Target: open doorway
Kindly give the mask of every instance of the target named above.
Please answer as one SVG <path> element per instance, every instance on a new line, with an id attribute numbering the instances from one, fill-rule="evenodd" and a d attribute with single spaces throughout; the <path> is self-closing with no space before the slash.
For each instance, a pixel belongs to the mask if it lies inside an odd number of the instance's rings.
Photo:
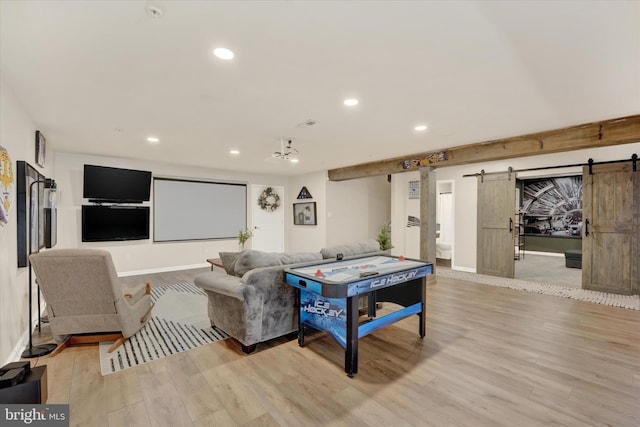
<path id="1" fill-rule="evenodd" d="M 454 180 L 443 180 L 436 182 L 437 203 L 436 204 L 436 266 L 451 267 L 453 263 L 454 253 L 454 191 Z"/>
<path id="2" fill-rule="evenodd" d="M 563 175 L 525 178 L 518 179 L 517 184 L 516 210 L 517 232 L 515 250 L 515 278 L 576 288 L 581 288 L 582 280 L 581 262 L 573 262 L 572 257 L 568 261 L 565 254 L 581 254 L 582 239 L 582 175 Z"/>

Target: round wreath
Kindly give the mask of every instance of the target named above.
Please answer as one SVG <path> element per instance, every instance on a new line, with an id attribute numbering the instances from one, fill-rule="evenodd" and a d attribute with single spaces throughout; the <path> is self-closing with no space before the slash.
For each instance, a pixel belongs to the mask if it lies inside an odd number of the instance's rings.
<path id="1" fill-rule="evenodd" d="M 274 191 L 272 187 L 267 187 L 260 195 L 258 199 L 258 204 L 260 208 L 269 212 L 275 211 L 280 205 L 280 196 Z"/>

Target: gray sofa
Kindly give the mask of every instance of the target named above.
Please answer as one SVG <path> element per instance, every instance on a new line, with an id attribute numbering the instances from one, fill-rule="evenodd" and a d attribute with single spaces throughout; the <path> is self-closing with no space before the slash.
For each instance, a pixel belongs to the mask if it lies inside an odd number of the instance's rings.
<path id="1" fill-rule="evenodd" d="M 221 252 L 220 257 L 225 271 L 216 270 L 199 275 L 194 279 L 194 283 L 205 291 L 208 296 L 208 312 L 211 323 L 241 343 L 243 352 L 250 353 L 254 351 L 258 343 L 296 332 L 298 327 L 298 313 L 295 289 L 284 283 L 284 269 L 299 264 L 336 258 L 341 253 L 345 258 L 379 253 L 379 245 L 375 239 L 353 244 L 324 248 L 319 252 L 297 253 L 269 253 L 252 250 L 240 252 Z"/>

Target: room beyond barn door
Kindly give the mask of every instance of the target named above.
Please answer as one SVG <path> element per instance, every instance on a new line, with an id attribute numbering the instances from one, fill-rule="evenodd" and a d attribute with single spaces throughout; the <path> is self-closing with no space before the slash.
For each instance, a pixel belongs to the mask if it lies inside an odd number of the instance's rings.
<path id="1" fill-rule="evenodd" d="M 598 165 L 591 165 L 591 174 L 587 165 L 583 170 L 583 225 L 582 254 L 582 287 L 586 289 L 623 294 L 638 294 L 640 289 L 640 171 L 634 172 L 630 162 Z"/>
<path id="2" fill-rule="evenodd" d="M 477 223 L 477 273 L 510 278 L 514 278 L 514 228 L 516 175 L 512 171 L 503 173 L 481 174 L 478 178 Z"/>

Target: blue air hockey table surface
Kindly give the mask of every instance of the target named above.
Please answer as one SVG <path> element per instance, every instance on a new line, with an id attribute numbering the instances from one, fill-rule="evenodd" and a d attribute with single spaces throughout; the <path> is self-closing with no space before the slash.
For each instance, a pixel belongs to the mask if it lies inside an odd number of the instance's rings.
<path id="1" fill-rule="evenodd" d="M 418 260 L 392 256 L 377 255 L 372 256 L 309 264 L 285 269 L 285 280 L 287 284 L 298 289 L 300 308 L 298 340 L 300 346 L 304 347 L 304 337 L 305 327 L 328 332 L 345 350 L 345 372 L 352 378 L 358 371 L 358 339 L 414 314 L 419 316 L 419 335 L 424 338 L 426 326 L 426 316 L 424 312 L 426 293 L 425 277 L 434 273 L 432 263 Z M 376 318 L 376 302 L 384 302 L 399 304 L 402 308 L 384 316 Z M 366 295 L 369 299 L 368 304 L 369 321 L 360 323 L 359 318 L 359 298 Z"/>

